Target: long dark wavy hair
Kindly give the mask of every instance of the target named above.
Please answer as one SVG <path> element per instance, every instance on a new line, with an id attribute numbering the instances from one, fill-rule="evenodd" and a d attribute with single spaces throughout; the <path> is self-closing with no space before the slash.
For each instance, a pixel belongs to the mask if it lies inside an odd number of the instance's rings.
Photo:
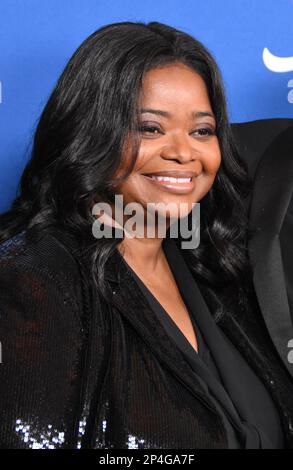
<path id="1" fill-rule="evenodd" d="M 190 267 L 198 278 L 205 283 L 219 286 L 241 283 L 247 271 L 246 238 L 247 221 L 244 200 L 247 194 L 248 180 L 246 170 L 237 153 L 227 115 L 225 94 L 220 71 L 210 52 L 197 40 L 189 34 L 158 22 L 121 22 L 103 26 L 88 37 L 74 53 L 57 82 L 41 114 L 35 131 L 31 156 L 23 172 L 16 197 L 10 210 L 0 215 L 0 243 L 20 232 L 31 229 L 40 233 L 47 227 L 57 226 L 73 234 L 81 246 L 80 255 L 87 258 L 94 281 L 100 293 L 107 296 L 104 274 L 105 263 L 121 239 L 95 239 L 92 234 L 92 225 L 95 219 L 91 209 L 98 194 L 100 200 L 111 201 L 113 197 L 112 187 L 115 173 L 120 166 L 126 137 L 131 134 L 133 156 L 131 166 L 124 177 L 128 176 L 134 165 L 140 146 L 138 104 L 144 74 L 154 68 L 179 62 L 188 66 L 200 75 L 205 82 L 217 125 L 216 129 L 222 156 L 221 166 L 211 189 L 201 202 L 201 242 L 197 250 L 182 250 Z"/>

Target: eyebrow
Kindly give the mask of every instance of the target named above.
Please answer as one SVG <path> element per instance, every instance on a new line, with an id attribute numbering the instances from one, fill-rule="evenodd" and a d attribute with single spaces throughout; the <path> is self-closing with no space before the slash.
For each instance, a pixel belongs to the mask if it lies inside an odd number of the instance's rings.
<path id="1" fill-rule="evenodd" d="M 143 108 L 139 110 L 141 114 L 145 113 L 149 113 L 162 116 L 164 117 L 171 118 L 172 116 L 172 114 L 166 111 L 161 110 L 157 109 L 147 108 Z M 204 117 L 212 117 L 214 120 L 215 118 L 214 114 L 208 111 L 192 111 L 191 116 L 192 120 L 193 119 Z"/>

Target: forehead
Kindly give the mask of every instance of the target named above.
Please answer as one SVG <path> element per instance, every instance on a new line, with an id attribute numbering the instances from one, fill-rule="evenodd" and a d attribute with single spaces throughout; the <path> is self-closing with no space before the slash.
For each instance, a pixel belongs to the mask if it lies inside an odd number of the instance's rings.
<path id="1" fill-rule="evenodd" d="M 141 94 L 140 94 L 142 102 L 151 101 L 155 104 L 159 102 L 171 105 L 176 105 L 182 102 L 190 103 L 190 107 L 200 103 L 206 104 L 209 103 L 208 92 L 204 81 L 196 71 L 183 64 L 173 64 L 151 70 L 145 73 L 142 84 Z"/>

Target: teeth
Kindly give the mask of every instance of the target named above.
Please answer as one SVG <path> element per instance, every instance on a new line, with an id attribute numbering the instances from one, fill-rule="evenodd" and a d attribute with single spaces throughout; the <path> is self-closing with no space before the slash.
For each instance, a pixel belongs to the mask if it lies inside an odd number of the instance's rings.
<path id="1" fill-rule="evenodd" d="M 173 177 L 159 176 L 151 176 L 151 178 L 156 180 L 159 181 L 163 181 L 173 183 L 186 183 L 191 182 L 192 178 L 191 177 L 187 178 L 177 178 Z"/>

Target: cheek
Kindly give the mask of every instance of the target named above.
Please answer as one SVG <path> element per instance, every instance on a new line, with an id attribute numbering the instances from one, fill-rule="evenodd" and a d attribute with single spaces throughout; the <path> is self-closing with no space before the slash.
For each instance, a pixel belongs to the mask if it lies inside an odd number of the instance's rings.
<path id="1" fill-rule="evenodd" d="M 139 179 L 139 175 L 133 173 L 128 177 L 126 181 L 117 188 L 115 192 L 123 196 L 123 201 L 125 205 L 131 202 L 137 202 L 143 205 L 148 201 L 148 193 L 145 193 L 145 189 L 141 183 Z"/>
<path id="2" fill-rule="evenodd" d="M 221 164 L 221 154 L 219 146 L 215 146 L 214 152 L 209 152 L 202 161 L 203 165 L 203 171 L 198 182 L 197 193 L 198 200 L 202 199 L 209 191 L 213 185 L 216 176 Z"/>
<path id="3" fill-rule="evenodd" d="M 209 175 L 215 177 L 220 167 L 221 163 L 221 153 L 220 149 L 218 145 L 216 145 L 214 149 L 204 158 L 203 164 L 204 172 Z"/>

